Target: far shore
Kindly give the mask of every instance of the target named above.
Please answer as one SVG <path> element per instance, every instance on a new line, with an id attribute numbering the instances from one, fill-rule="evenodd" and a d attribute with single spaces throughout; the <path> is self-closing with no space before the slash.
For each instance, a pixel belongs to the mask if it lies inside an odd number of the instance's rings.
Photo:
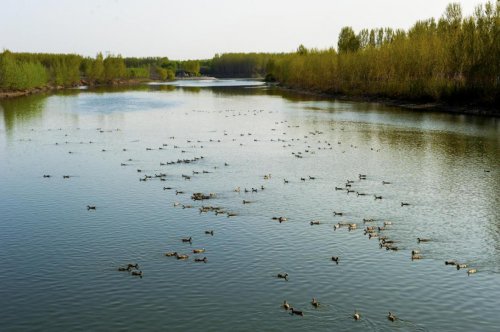
<path id="1" fill-rule="evenodd" d="M 301 94 L 315 96 L 344 101 L 367 102 L 379 103 L 384 105 L 400 107 L 407 109 L 424 112 L 435 112 L 494 117 L 500 117 L 500 109 L 493 106 L 478 105 L 473 103 L 467 104 L 454 105 L 435 101 L 427 102 L 412 101 L 408 100 L 366 95 L 359 95 L 355 96 L 351 95 L 333 94 L 290 88 L 273 83 L 276 87 L 285 91 L 290 91 Z M 148 79 L 130 79 L 126 80 L 116 80 L 110 83 L 104 84 L 89 84 L 83 80 L 80 85 L 68 87 L 58 86 L 47 86 L 23 90 L 11 91 L 0 91 L 0 99 L 13 98 L 43 93 L 49 93 L 57 91 L 64 90 L 83 88 L 114 86 L 138 85 L 150 82 L 165 82 L 161 81 Z M 197 77 L 176 77 L 176 80 L 217 80 L 217 77 L 203 76 Z M 231 78 L 221 78 L 225 80 Z"/>

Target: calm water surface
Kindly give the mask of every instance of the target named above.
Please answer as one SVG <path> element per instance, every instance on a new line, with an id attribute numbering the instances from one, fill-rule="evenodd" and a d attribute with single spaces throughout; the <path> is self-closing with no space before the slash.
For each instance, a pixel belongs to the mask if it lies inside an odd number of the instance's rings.
<path id="1" fill-rule="evenodd" d="M 416 112 L 376 104 L 341 102 L 282 92 L 251 82 L 183 82 L 173 85 L 153 85 L 130 89 L 77 90 L 49 96 L 40 95 L 0 101 L 0 325 L 4 331 L 107 331 L 114 330 L 299 331 L 309 330 L 368 331 L 497 331 L 500 325 L 500 126 L 499 119 Z M 363 234 L 366 226 L 383 226 L 385 220 L 393 223 L 379 234 L 393 241 L 399 251 L 380 249 L 378 240 Z M 130 262 L 137 262 L 144 274 L 142 279 L 116 269 Z M 236 216 L 198 212 L 202 204 L 220 207 Z M 280 307 L 284 299 L 304 313 L 304 317 L 292 316 Z M 192 192 L 215 193 L 217 197 L 201 202 L 190 199 Z M 186 261 L 164 256 L 169 250 L 191 255 Z M 338 223 L 357 223 L 357 230 L 333 229 Z M 448 259 L 469 265 L 464 270 L 443 264 Z M 420 250 L 423 259 L 411 261 L 411 250 Z M 391 323 L 386 317 L 390 310 L 400 319 Z M 314 296 L 322 303 L 317 309 L 309 303 Z M 271 219 L 280 215 L 289 219 L 282 224 Z M 361 321 L 351 319 L 355 309 L 361 313 Z M 207 256 L 207 263 L 194 262 L 193 258 Z M 341 190 L 350 179 L 352 193 Z M 192 254 L 193 249 L 206 248 L 205 254 Z M 192 244 L 182 242 L 180 238 L 192 236 Z M 274 277 L 288 272 L 288 281 Z M 331 256 L 341 257 L 338 265 L 331 261 Z M 180 159 L 195 160 L 190 163 L 175 163 Z M 373 218 L 376 222 L 363 224 L 363 219 Z M 432 239 L 419 244 L 416 237 Z M 86 205 L 96 205 L 96 210 L 87 211 Z M 478 271 L 468 276 L 469 267 Z M 214 229 L 213 237 L 204 233 Z"/>

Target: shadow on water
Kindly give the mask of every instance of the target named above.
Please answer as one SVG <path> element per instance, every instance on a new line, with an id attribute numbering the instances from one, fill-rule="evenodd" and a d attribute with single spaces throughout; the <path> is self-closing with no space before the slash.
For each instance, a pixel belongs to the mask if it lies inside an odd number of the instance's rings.
<path id="1" fill-rule="evenodd" d="M 18 126 L 28 124 L 41 119 L 43 116 L 47 99 L 47 95 L 33 95 L 29 96 L 0 100 L 0 111 L 2 114 L 3 124 L 0 128 L 3 127 L 8 135 Z"/>

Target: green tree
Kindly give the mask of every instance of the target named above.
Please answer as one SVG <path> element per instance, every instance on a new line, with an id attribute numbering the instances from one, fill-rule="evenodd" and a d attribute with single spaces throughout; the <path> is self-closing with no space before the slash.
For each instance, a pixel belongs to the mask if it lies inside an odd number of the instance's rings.
<path id="1" fill-rule="evenodd" d="M 360 46 L 360 42 L 358 38 L 351 27 L 343 27 L 339 35 L 338 42 L 338 49 L 339 53 L 354 52 L 358 50 Z"/>

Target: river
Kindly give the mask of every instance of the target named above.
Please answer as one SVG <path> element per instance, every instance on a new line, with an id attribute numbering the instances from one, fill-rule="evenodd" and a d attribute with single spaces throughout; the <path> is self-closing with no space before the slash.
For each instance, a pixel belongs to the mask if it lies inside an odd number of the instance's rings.
<path id="1" fill-rule="evenodd" d="M 500 324 L 500 119 L 413 111 L 371 103 L 339 101 L 282 91 L 255 81 L 221 80 L 217 81 L 189 81 L 133 87 L 78 90 L 0 100 L 0 325 L 4 331 L 109 331 L 113 330 L 220 331 L 362 331 L 496 331 Z M 284 299 L 305 316 L 296 316 L 281 308 Z M 168 251 L 190 255 L 186 260 L 164 256 Z M 129 263 L 139 264 L 138 270 L 117 271 Z M 210 197 L 202 201 L 190 199 L 197 191 Z M 460 269 L 444 263 L 451 260 L 468 266 Z M 399 318 L 393 322 L 387 319 L 389 310 Z M 365 227 L 373 227 L 377 232 L 370 238 Z M 200 212 L 200 206 L 213 206 L 211 211 Z M 313 297 L 321 304 L 316 308 L 310 304 Z M 203 254 L 193 254 L 194 249 L 206 249 Z M 386 248 L 380 246 L 380 238 L 386 238 Z M 356 309 L 362 319 L 352 319 Z M 131 275 L 140 269 L 142 277 Z M 287 218 L 282 223 L 271 218 Z M 206 256 L 206 262 L 193 261 Z M 287 272 L 287 279 L 276 277 Z"/>

